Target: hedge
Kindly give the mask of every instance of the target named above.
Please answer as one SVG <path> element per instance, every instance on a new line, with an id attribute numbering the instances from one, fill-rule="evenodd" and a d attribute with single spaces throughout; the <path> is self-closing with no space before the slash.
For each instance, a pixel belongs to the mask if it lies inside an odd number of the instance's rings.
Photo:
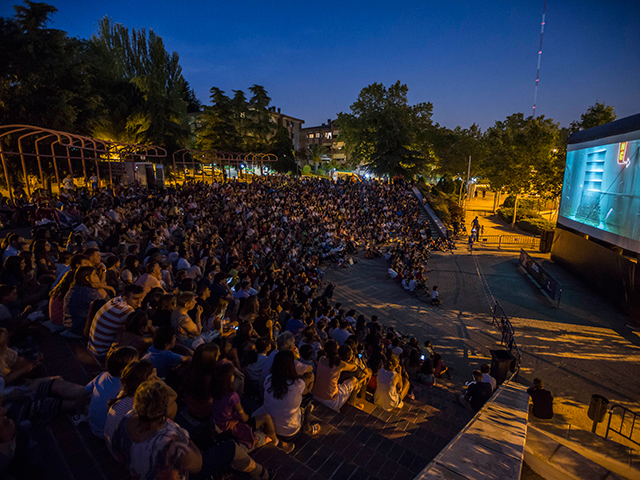
<path id="1" fill-rule="evenodd" d="M 516 226 L 526 232 L 538 235 L 544 230 L 552 230 L 555 228 L 555 224 L 545 219 L 532 210 L 518 208 L 516 215 Z M 513 208 L 498 208 L 498 214 L 505 222 L 510 224 L 513 220 Z"/>

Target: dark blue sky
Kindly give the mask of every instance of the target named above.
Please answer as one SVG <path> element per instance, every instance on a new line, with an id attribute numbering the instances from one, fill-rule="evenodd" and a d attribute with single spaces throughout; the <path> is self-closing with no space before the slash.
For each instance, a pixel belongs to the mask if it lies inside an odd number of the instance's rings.
<path id="1" fill-rule="evenodd" d="M 78 0 L 51 1 L 59 10 L 50 26 L 67 31 L 71 36 L 90 37 L 98 20 L 106 15 L 125 26 L 152 29 L 164 39 L 167 49 L 179 52 L 184 75 L 204 103 L 208 103 L 209 89 L 214 85 L 230 93 L 232 89 L 246 89 L 254 83 L 265 85 L 274 105 L 282 108 L 282 112 L 306 120 L 305 126 L 317 125 L 348 109 L 364 86 L 377 81 L 388 85 L 398 80 L 409 85 L 409 102 L 431 101 L 434 105 L 434 120 L 450 128 L 478 123 L 483 130 L 516 111 L 530 115 L 532 110 L 543 0 L 434 2 L 406 0 L 393 2 L 349 1 L 341 2 L 239 1 L 112 0 L 105 2 Z M 640 112 L 640 1 L 604 1 L 548 0 L 537 112 L 567 125 L 597 100 L 614 105 L 620 118 Z M 13 16 L 12 0 L 1 1 L 0 16 Z"/>

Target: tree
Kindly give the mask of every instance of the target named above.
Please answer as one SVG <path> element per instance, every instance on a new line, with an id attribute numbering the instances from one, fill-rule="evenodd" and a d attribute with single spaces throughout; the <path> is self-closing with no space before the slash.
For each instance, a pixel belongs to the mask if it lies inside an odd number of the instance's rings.
<path id="1" fill-rule="evenodd" d="M 596 102 L 595 105 L 590 106 L 585 113 L 581 115 L 580 121 L 572 121 L 568 132 L 573 133 L 605 124 L 615 120 L 617 117 L 613 106 L 606 106 L 604 102 L 602 103 Z"/>
<path id="2" fill-rule="evenodd" d="M 225 95 L 223 91 L 216 87 L 210 89 L 212 106 L 204 106 L 204 111 L 201 116 L 202 121 L 202 125 L 197 131 L 197 148 L 202 150 L 241 151 L 242 147 L 242 139 L 238 132 L 236 125 L 238 121 L 232 100 Z"/>
<path id="3" fill-rule="evenodd" d="M 13 6 L 17 14 L 12 18 L 0 18 L 0 107 L 0 123 L 19 123 L 82 133 L 86 133 L 86 123 L 97 115 L 100 108 L 100 99 L 92 90 L 86 63 L 87 41 L 71 39 L 63 31 L 47 28 L 50 18 L 58 10 L 50 5 L 26 0 L 22 6 Z"/>
<path id="4" fill-rule="evenodd" d="M 452 180 L 459 178 L 466 180 L 468 169 L 468 158 L 472 157 L 471 170 L 471 177 L 477 177 L 482 175 L 482 168 L 485 162 L 487 152 L 483 134 L 479 126 L 474 123 L 467 129 L 463 129 L 459 126 L 452 130 L 445 127 L 440 127 L 433 130 L 432 139 L 434 172 L 439 176 Z"/>
<path id="5" fill-rule="evenodd" d="M 279 158 L 275 163 L 270 165 L 275 170 L 282 173 L 291 172 L 295 173 L 297 165 L 295 159 L 293 144 L 290 137 L 289 132 L 284 126 L 277 126 L 276 134 L 271 138 L 269 152 L 275 155 Z"/>
<path id="6" fill-rule="evenodd" d="M 263 86 L 254 85 L 248 89 L 253 93 L 251 99 L 247 101 L 245 93 L 241 90 L 233 90 L 235 96 L 231 99 L 215 86 L 211 90 L 212 106 L 205 106 L 202 118 L 202 126 L 196 131 L 198 148 L 213 150 L 223 150 L 245 152 L 268 153 L 273 147 L 273 139 L 278 133 L 278 125 L 273 122 L 268 107 L 271 100 Z"/>
<path id="7" fill-rule="evenodd" d="M 351 114 L 341 113 L 337 115 L 340 128 L 339 139 L 344 142 L 346 151 L 350 156 L 352 164 L 358 164 L 380 176 L 384 175 L 410 177 L 425 171 L 430 148 L 427 129 L 432 126 L 431 118 L 433 106 L 429 103 L 420 103 L 412 106 L 408 105 L 407 96 L 408 88 L 398 81 L 387 89 L 382 84 L 374 83 L 362 89 L 356 101 L 351 106 Z"/>
<path id="8" fill-rule="evenodd" d="M 184 79 L 177 52 L 167 53 L 162 39 L 152 31 L 129 29 L 120 24 L 114 24 L 108 17 L 99 21 L 98 34 L 94 36 L 93 41 L 104 46 L 111 56 L 116 80 L 131 82 L 136 87 L 140 95 L 140 101 L 131 108 L 127 115 L 126 128 L 127 134 L 133 137 L 137 143 L 157 144 L 172 151 L 185 147 L 189 134 L 186 120 L 187 104 L 190 88 Z"/>
<path id="9" fill-rule="evenodd" d="M 526 193 L 536 193 L 545 197 L 557 196 L 561 188 L 562 180 L 561 172 L 564 167 L 564 161 L 559 158 L 554 151 L 558 145 L 560 125 L 542 116 L 525 118 L 521 112 L 507 117 L 505 121 L 498 121 L 486 131 L 487 155 L 484 167 L 485 174 L 494 190 L 504 189 L 509 194 L 516 195 Z"/>
<path id="10" fill-rule="evenodd" d="M 320 144 L 313 144 L 306 147 L 306 156 L 308 161 L 313 163 L 316 169 L 317 169 L 324 159 L 328 157 L 330 152 L 329 148 Z"/>
<path id="11" fill-rule="evenodd" d="M 263 86 L 253 84 L 248 90 L 253 94 L 249 102 L 249 107 L 246 114 L 249 120 L 246 124 L 245 148 L 249 151 L 258 152 L 265 152 L 269 147 L 269 141 L 276 132 L 277 126 L 271 119 L 271 115 L 268 110 L 271 100 Z"/>

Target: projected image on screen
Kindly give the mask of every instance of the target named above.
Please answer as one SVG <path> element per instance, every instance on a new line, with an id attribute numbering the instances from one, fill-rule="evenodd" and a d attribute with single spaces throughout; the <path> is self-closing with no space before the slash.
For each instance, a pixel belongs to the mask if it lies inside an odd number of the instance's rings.
<path id="1" fill-rule="evenodd" d="M 580 148 L 568 152 L 560 209 L 559 223 L 563 224 L 626 249 L 640 252 L 640 161 L 638 157 L 640 139 L 620 143 Z"/>

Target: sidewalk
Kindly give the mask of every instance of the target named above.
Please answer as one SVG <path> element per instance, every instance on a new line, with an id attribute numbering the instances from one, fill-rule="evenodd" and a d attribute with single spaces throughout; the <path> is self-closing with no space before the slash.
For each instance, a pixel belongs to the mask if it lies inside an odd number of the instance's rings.
<path id="1" fill-rule="evenodd" d="M 488 191 L 484 199 L 480 193 L 477 198 L 472 198 L 467 201 L 465 219 L 465 224 L 469 235 L 471 232 L 471 226 L 473 221 L 477 216 L 481 227 L 485 227 L 483 236 L 498 235 L 521 235 L 534 236 L 531 234 L 523 231 L 516 227 L 513 231 L 510 224 L 506 224 L 498 215 L 493 213 L 494 199 L 494 193 Z M 506 196 L 502 195 L 498 202 L 501 203 L 505 200 Z M 500 206 L 496 205 L 496 211 Z"/>

